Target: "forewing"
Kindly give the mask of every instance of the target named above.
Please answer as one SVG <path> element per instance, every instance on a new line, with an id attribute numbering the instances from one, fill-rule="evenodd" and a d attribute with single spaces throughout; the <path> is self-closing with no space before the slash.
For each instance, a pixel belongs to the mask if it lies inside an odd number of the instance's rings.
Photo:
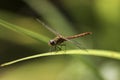
<path id="1" fill-rule="evenodd" d="M 46 25 L 46 24 L 39 19 L 35 19 L 40 23 L 46 28 L 50 31 L 57 36 L 62 34 L 59 33 L 55 30 Z"/>
<path id="2" fill-rule="evenodd" d="M 82 44 L 78 43 L 80 42 L 70 40 L 66 38 L 63 38 L 67 41 L 68 41 L 73 44 L 77 47 L 86 51 L 88 50 L 80 45 Z"/>

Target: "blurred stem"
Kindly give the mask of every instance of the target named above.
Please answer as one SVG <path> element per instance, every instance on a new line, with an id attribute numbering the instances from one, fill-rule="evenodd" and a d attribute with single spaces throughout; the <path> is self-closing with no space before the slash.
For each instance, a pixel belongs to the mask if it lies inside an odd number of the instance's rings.
<path id="1" fill-rule="evenodd" d="M 95 65 L 91 63 L 93 62 L 91 62 L 88 60 L 87 60 L 84 58 L 80 56 L 75 55 L 74 57 L 73 55 L 73 59 L 77 61 L 80 60 L 80 62 L 81 62 L 86 65 L 86 66 L 90 68 L 90 70 L 94 73 L 96 77 L 98 77 L 99 80 L 104 80 L 99 71 L 97 68 L 98 67 L 93 66 Z"/>
<path id="2" fill-rule="evenodd" d="M 59 10 L 59 9 L 48 0 L 24 0 L 27 4 L 31 6 L 34 10 L 36 10 L 37 13 L 41 15 L 39 16 L 42 16 L 46 22 L 47 21 L 50 25 L 50 26 L 54 27 L 56 30 L 60 30 L 58 31 L 64 35 L 67 34 L 67 35 L 71 35 L 75 34 L 75 32 L 72 27 L 71 25 L 65 17 Z M 66 31 L 67 29 L 67 33 Z"/>

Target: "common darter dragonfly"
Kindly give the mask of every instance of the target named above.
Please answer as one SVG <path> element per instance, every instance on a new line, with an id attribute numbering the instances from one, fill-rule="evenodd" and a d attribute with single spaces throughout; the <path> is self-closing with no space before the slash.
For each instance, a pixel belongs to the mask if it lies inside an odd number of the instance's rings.
<path id="1" fill-rule="evenodd" d="M 68 41 L 74 44 L 78 47 L 81 48 L 78 42 L 71 41 L 71 39 L 72 39 L 76 38 L 81 37 L 92 34 L 92 32 L 86 32 L 75 35 L 66 37 L 63 36 L 59 33 L 48 26 L 41 21 L 42 20 L 36 19 L 39 23 L 40 23 L 46 28 L 54 34 L 56 35 L 56 37 L 48 42 L 48 44 L 54 48 L 54 50 L 61 50 L 61 46 L 65 46 L 63 43 L 66 41 Z"/>

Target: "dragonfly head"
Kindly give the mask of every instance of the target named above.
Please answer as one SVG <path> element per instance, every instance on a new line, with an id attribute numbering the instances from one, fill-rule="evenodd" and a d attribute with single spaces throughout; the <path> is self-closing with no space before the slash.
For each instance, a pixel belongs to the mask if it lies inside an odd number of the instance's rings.
<path id="1" fill-rule="evenodd" d="M 50 40 L 48 44 L 52 46 L 56 45 L 56 44 L 55 40 Z"/>

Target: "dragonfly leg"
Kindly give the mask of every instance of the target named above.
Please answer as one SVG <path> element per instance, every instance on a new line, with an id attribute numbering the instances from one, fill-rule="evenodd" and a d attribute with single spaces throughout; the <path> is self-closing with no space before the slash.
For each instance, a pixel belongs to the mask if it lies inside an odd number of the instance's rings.
<path id="1" fill-rule="evenodd" d="M 52 46 L 49 48 L 49 52 L 55 51 L 53 50 L 56 49 Z"/>
<path id="2" fill-rule="evenodd" d="M 49 50 L 50 53 L 52 51 L 52 47 L 50 47 Z"/>
<path id="3" fill-rule="evenodd" d="M 56 46 L 53 46 L 53 51 L 57 52 L 61 50 L 61 46 L 60 48 L 57 44 Z"/>
<path id="4" fill-rule="evenodd" d="M 60 51 L 61 51 L 64 46 L 65 52 L 66 50 L 66 44 L 63 44 L 59 45 L 51 46 L 49 50 L 50 52 L 55 51 L 55 52 Z"/>
<path id="5" fill-rule="evenodd" d="M 57 46 L 57 51 L 61 51 L 62 49 L 62 47 L 61 46 Z"/>
<path id="6" fill-rule="evenodd" d="M 66 50 L 66 44 L 61 44 L 60 47 L 61 45 L 61 50 L 62 48 L 65 52 Z M 63 47 L 64 47 L 64 48 L 63 49 Z"/>

